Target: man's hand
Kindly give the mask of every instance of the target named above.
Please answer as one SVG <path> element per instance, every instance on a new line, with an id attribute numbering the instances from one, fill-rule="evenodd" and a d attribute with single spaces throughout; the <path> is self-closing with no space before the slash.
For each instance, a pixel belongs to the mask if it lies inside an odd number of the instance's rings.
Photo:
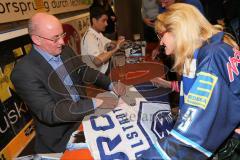
<path id="1" fill-rule="evenodd" d="M 151 80 L 151 81 L 154 86 L 158 87 L 171 88 L 171 82 L 163 79 L 159 77 L 157 77 Z"/>
<path id="2" fill-rule="evenodd" d="M 102 109 L 115 109 L 113 108 L 117 107 L 118 103 L 119 100 L 117 96 L 109 92 L 105 93 L 102 93 L 98 94 L 96 98 L 94 99 L 96 103 L 96 107 Z"/>
<path id="3" fill-rule="evenodd" d="M 113 85 L 113 92 L 118 96 L 124 96 L 126 93 L 126 85 L 120 82 L 120 79 L 118 82 L 114 82 L 112 83 Z"/>

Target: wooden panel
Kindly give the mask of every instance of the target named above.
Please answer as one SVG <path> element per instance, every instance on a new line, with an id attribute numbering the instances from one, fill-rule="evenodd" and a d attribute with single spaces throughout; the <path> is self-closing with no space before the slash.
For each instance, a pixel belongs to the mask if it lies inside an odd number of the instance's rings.
<path id="1" fill-rule="evenodd" d="M 141 38 L 142 37 L 143 27 L 141 13 L 141 0 L 115 0 L 115 2 L 114 6 L 117 18 L 117 29 L 118 35 L 122 35 L 126 37 L 125 38 L 129 40 L 133 40 L 133 35 L 136 34 L 141 34 Z"/>

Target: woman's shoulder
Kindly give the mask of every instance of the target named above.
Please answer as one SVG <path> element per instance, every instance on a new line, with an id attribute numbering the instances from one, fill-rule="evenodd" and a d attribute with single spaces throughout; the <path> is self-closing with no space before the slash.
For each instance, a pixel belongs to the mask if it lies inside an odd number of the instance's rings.
<path id="1" fill-rule="evenodd" d="M 199 57 L 204 58 L 212 58 L 216 59 L 223 58 L 229 59 L 227 58 L 233 56 L 233 54 L 235 49 L 233 47 L 226 43 L 222 41 L 221 42 L 213 43 L 208 43 L 201 47 L 199 53 Z"/>
<path id="2" fill-rule="evenodd" d="M 234 67 L 239 65 L 236 65 L 236 63 L 240 63 L 240 52 L 236 49 L 229 45 L 223 42 L 219 42 L 217 43 L 211 43 L 202 47 L 199 52 L 198 57 L 198 64 L 199 68 L 201 68 L 217 75 L 227 80 L 229 76 L 232 72 L 236 71 L 234 69 L 240 68 L 239 67 Z"/>

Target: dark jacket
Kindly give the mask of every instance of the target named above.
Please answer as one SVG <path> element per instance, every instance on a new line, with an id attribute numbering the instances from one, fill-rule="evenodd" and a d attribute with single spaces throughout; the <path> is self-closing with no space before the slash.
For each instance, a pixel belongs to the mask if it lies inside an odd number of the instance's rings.
<path id="1" fill-rule="evenodd" d="M 55 71 L 54 71 L 49 63 L 33 48 L 30 53 L 21 59 L 16 65 L 12 73 L 11 78 L 17 92 L 28 105 L 33 117 L 36 127 L 36 134 L 35 149 L 37 153 L 60 152 L 64 151 L 68 140 L 72 132 L 76 130 L 84 116 L 94 111 L 92 99 L 86 96 L 84 87 L 86 82 L 96 84 L 102 88 L 107 89 L 111 81 L 104 75 L 86 66 L 74 53 L 69 47 L 65 47 L 61 54 L 61 58 L 73 82 L 74 86 L 77 90 L 81 98 L 77 103 L 73 101 L 69 93 Z"/>

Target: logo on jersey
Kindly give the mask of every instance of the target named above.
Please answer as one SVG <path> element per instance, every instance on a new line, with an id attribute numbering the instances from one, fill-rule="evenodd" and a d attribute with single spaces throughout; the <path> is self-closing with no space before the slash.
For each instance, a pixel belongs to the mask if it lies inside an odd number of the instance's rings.
<path id="1" fill-rule="evenodd" d="M 197 78 L 193 85 L 188 94 L 185 98 L 185 103 L 204 109 L 206 108 L 210 99 L 214 88 L 218 79 L 216 76 L 209 73 L 203 72 L 201 72 L 197 74 Z"/>
<path id="2" fill-rule="evenodd" d="M 234 73 L 237 77 L 239 74 L 238 64 L 240 63 L 240 51 L 238 51 L 238 50 L 234 48 L 233 50 L 234 52 L 234 57 L 229 57 L 229 62 L 227 64 L 228 75 L 230 82 L 233 82 L 234 80 Z"/>
<path id="3" fill-rule="evenodd" d="M 189 108 L 185 113 L 182 118 L 181 122 L 178 127 L 179 130 L 183 132 L 186 132 L 192 123 L 196 114 L 197 110 L 193 108 Z"/>
<path id="4" fill-rule="evenodd" d="M 169 110 L 161 110 L 163 111 L 159 111 L 153 115 L 153 120 L 151 129 L 156 136 L 160 139 L 161 139 L 169 135 L 170 132 L 173 127 L 174 124 L 173 121 L 171 113 Z"/>

